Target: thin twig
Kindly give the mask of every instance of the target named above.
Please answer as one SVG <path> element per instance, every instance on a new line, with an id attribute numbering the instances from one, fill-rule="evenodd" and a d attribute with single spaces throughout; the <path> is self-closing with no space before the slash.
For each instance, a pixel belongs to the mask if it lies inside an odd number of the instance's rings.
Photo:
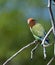
<path id="1" fill-rule="evenodd" d="M 46 48 L 44 46 L 43 49 L 44 58 L 45 60 L 47 56 L 46 53 Z"/>
<path id="2" fill-rule="evenodd" d="M 37 48 L 39 44 L 37 44 L 31 51 L 31 60 L 33 57 L 33 53 Z"/>
<path id="3" fill-rule="evenodd" d="M 26 48 L 32 45 L 37 41 L 35 39 L 34 41 L 25 46 L 19 50 L 13 55 L 2 64 L 5 65 L 10 61 L 22 51 Z"/>
<path id="4" fill-rule="evenodd" d="M 54 58 L 53 56 L 51 59 L 47 64 L 48 65 L 50 65 Z"/>

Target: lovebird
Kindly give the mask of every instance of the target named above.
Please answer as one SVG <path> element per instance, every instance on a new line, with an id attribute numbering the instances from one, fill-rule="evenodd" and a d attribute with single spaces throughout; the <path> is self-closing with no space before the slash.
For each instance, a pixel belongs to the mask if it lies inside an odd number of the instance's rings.
<path id="1" fill-rule="evenodd" d="M 39 39 L 42 43 L 42 41 L 44 38 L 46 34 L 46 32 L 43 26 L 34 19 L 33 18 L 29 18 L 27 21 L 28 24 L 30 28 L 30 30 L 32 33 L 34 37 L 38 42 Z M 45 41 L 45 44 L 49 44 L 49 40 L 48 37 Z"/>

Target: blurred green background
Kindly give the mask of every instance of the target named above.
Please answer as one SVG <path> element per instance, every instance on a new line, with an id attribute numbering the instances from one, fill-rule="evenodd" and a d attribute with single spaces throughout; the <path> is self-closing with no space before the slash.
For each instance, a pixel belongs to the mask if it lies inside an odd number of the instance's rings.
<path id="1" fill-rule="evenodd" d="M 1 65 L 11 56 L 20 49 L 24 46 L 28 44 L 34 40 L 34 39 L 31 33 L 27 24 L 27 20 L 29 17 L 36 18 L 34 19 L 38 20 L 38 22 L 42 24 L 46 30 L 46 32 L 50 29 L 51 25 L 50 20 L 50 18 L 47 6 L 47 1 L 49 0 L 0 0 L 0 65 Z M 19 54 L 12 60 L 6 65 L 46 65 L 47 63 L 50 59 L 51 57 L 52 59 L 53 53 L 53 45 L 51 46 L 46 49 L 47 51 L 47 58 L 45 61 L 43 58 L 43 53 L 42 46 L 39 46 L 37 50 L 36 50 L 32 61 L 30 58 L 30 52 L 31 50 L 34 46 L 35 45 L 31 46 L 23 51 Z M 54 41 L 53 35 L 52 32 L 49 36 L 50 42 L 51 43 L 55 42 Z M 55 61 L 54 60 L 51 64 L 51 65 L 55 65 Z M 55 15 L 54 11 L 55 11 L 54 7 L 53 5 L 53 9 L 54 17 Z"/>

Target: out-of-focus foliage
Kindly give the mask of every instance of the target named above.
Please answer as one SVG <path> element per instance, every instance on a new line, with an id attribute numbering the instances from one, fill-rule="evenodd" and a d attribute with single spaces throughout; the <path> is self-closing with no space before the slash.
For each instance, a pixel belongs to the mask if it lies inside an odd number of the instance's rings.
<path id="1" fill-rule="evenodd" d="M 32 17 L 36 19 L 37 21 L 38 19 L 38 22 L 42 24 L 46 30 L 47 31 L 50 29 L 51 25 L 49 17 L 48 9 L 45 7 L 47 7 L 46 3 L 47 5 L 47 1 L 43 0 L 0 0 L 0 65 L 1 65 L 11 56 L 18 50 L 24 46 L 28 44 L 34 40 L 34 39 L 31 33 L 27 24 L 27 19 L 30 17 Z M 53 55 L 53 45 L 47 48 L 47 57 L 46 62 L 43 58 L 43 54 L 42 50 L 43 51 L 41 46 L 39 46 L 39 47 L 36 51 L 34 55 L 34 57 L 32 61 L 30 59 L 30 52 L 31 50 L 34 46 L 28 48 L 23 51 L 11 61 L 6 65 L 35 65 L 33 64 L 38 65 L 46 65 L 46 64 L 50 59 Z M 51 43 L 55 42 L 53 40 L 53 34 L 51 33 L 50 37 L 49 35 L 50 40 L 50 44 Z M 52 65 L 55 65 L 55 62 L 53 62 Z"/>
<path id="2" fill-rule="evenodd" d="M 0 5 L 4 4 L 7 0 L 0 0 Z"/>

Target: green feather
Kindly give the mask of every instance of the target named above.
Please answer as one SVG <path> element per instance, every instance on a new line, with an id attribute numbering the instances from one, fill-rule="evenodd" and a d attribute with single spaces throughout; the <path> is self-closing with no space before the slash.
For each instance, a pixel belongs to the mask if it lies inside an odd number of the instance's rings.
<path id="1" fill-rule="evenodd" d="M 31 31 L 33 35 L 36 40 L 41 39 L 38 37 L 44 37 L 45 36 L 44 33 L 45 31 L 42 25 L 38 23 L 34 25 L 31 29 Z"/>

